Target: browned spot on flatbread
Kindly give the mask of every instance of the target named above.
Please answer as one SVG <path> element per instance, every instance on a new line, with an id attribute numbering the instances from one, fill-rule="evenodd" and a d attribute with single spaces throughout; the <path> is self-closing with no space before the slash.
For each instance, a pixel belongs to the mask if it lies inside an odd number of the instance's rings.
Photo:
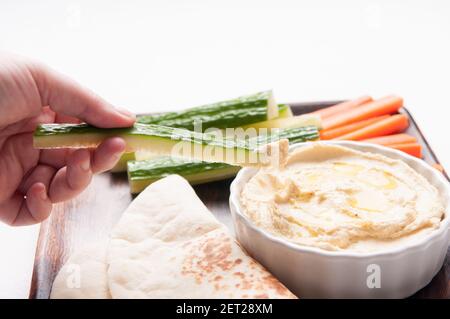
<path id="1" fill-rule="evenodd" d="M 269 288 L 275 290 L 277 294 L 284 296 L 290 296 L 292 295 L 288 289 L 283 285 L 273 276 L 269 274 L 270 275 L 265 276 L 262 278 L 264 285 L 265 285 Z"/>
<path id="2" fill-rule="evenodd" d="M 234 272 L 233 275 L 241 277 L 243 280 L 245 278 L 245 274 L 241 272 Z"/>
<path id="3" fill-rule="evenodd" d="M 215 275 L 219 272 L 229 271 L 234 265 L 234 263 L 230 257 L 232 252 L 231 239 L 224 233 L 223 233 L 216 237 L 205 235 L 206 239 L 198 242 L 190 243 L 190 245 L 183 244 L 183 248 L 189 249 L 188 257 L 186 257 L 183 263 L 182 270 L 182 275 L 192 275 L 196 280 L 196 282 L 202 282 L 202 280 L 215 281 L 223 280 L 223 276 Z M 207 279 L 209 273 L 214 276 Z"/>
<path id="4" fill-rule="evenodd" d="M 242 289 L 246 290 L 250 290 L 252 287 L 252 282 L 248 280 L 244 279 L 242 282 Z"/>
<path id="5" fill-rule="evenodd" d="M 185 260 L 182 266 L 182 269 L 181 274 L 186 276 L 188 275 L 192 275 L 197 283 L 199 284 L 202 282 L 202 278 L 201 273 L 195 272 L 192 267 L 194 256 L 190 255 Z"/>
<path id="6" fill-rule="evenodd" d="M 253 297 L 256 299 L 268 299 L 269 297 L 269 295 L 265 293 L 261 294 L 258 294 Z"/>
<path id="7" fill-rule="evenodd" d="M 260 298 L 269 298 L 274 292 L 280 296 L 291 297 L 291 293 L 259 264 L 252 259 L 246 260 L 239 258 L 233 257 L 233 246 L 235 241 L 224 231 L 220 233 L 214 232 L 206 234 L 199 240 L 190 241 L 188 245 L 184 244 L 182 247 L 188 251 L 182 265 L 182 275 L 192 277 L 198 285 L 205 281 L 212 285 L 216 291 L 220 291 L 225 294 L 229 292 L 231 297 L 239 295 L 239 291 L 244 294 L 241 298 L 248 298 L 251 290 L 251 297 Z M 232 286 L 223 285 L 229 282 Z"/>
<path id="8" fill-rule="evenodd" d="M 209 238 L 206 242 L 201 249 L 202 254 L 203 252 L 204 257 L 197 262 L 198 267 L 202 270 L 208 273 L 213 272 L 217 267 L 224 271 L 231 269 L 232 264 L 229 259 L 232 249 L 230 243 L 226 243 L 220 242 L 213 238 Z"/>

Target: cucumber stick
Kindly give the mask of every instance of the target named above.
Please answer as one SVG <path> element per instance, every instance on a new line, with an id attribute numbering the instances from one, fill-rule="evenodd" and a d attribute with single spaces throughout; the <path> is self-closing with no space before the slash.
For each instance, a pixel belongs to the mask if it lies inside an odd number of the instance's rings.
<path id="1" fill-rule="evenodd" d="M 133 152 L 127 152 L 123 154 L 122 155 L 115 166 L 110 170 L 110 172 L 115 173 L 125 172 L 127 169 L 127 162 L 130 161 L 135 160 L 135 153 Z"/>
<path id="2" fill-rule="evenodd" d="M 287 118 L 292 117 L 294 116 L 292 110 L 290 106 L 286 104 L 279 104 L 278 106 L 279 114 L 277 118 Z"/>
<path id="3" fill-rule="evenodd" d="M 164 118 L 170 114 L 175 117 L 175 111 L 170 113 L 162 113 L 154 115 L 137 115 L 137 123 L 148 124 L 155 124 L 164 125 Z M 294 116 L 292 110 L 289 105 L 285 104 L 278 104 L 278 118 L 285 118 Z M 190 125 L 186 124 L 188 118 L 184 118 L 183 122 L 179 122 L 182 124 L 181 127 L 177 126 L 179 123 L 172 121 L 168 124 L 173 124 L 173 127 L 186 128 L 193 131 L 194 124 Z M 203 122 L 202 126 L 203 132 L 207 129 L 211 128 L 211 122 Z M 196 119 L 197 115 L 193 114 L 191 118 L 192 124 Z M 236 113 L 236 116 L 239 116 L 241 114 Z M 234 120 L 230 121 L 234 123 Z M 231 127 L 230 125 L 226 127 Z"/>
<path id="4" fill-rule="evenodd" d="M 145 189 L 148 185 L 160 179 L 169 175 L 176 174 L 183 176 L 193 185 L 220 180 L 233 177 L 240 170 L 240 166 L 229 165 L 224 163 L 213 163 L 194 161 L 178 158 L 172 158 L 167 156 L 143 161 L 128 161 L 128 177 L 130 188 L 130 192 L 134 194 L 138 193 Z"/>
<path id="5" fill-rule="evenodd" d="M 281 128 L 285 129 L 296 128 L 307 126 L 315 126 L 321 129 L 322 125 L 320 116 L 311 114 L 302 115 L 287 117 L 279 117 L 275 119 L 254 123 L 243 126 L 244 129 L 251 128 L 259 129 L 264 128 Z"/>
<path id="6" fill-rule="evenodd" d="M 157 180 L 172 174 L 177 174 L 182 176 L 188 180 L 192 185 L 197 184 L 226 179 L 234 176 L 240 168 L 239 166 L 222 163 L 210 163 L 199 161 L 192 161 L 178 158 L 162 157 L 145 160 L 129 161 L 127 170 L 131 193 L 139 193 L 149 185 Z M 295 143 L 309 141 L 318 139 L 319 133 L 316 127 L 306 127 L 304 128 L 282 130 L 274 133 L 270 136 L 260 136 L 253 138 L 255 143 L 251 144 L 259 146 L 278 139 L 287 138 L 290 143 Z M 143 157 L 141 153 L 137 151 L 136 156 L 138 159 Z"/>
<path id="7" fill-rule="evenodd" d="M 163 113 L 158 115 L 140 116 L 137 122 L 145 124 L 155 124 L 198 131 L 201 123 L 201 132 L 209 128 L 216 128 L 220 129 L 232 127 L 238 127 L 252 123 L 273 119 L 279 117 L 279 111 L 271 90 L 254 94 L 243 96 L 234 99 L 196 107 L 176 112 Z"/>
<path id="8" fill-rule="evenodd" d="M 111 172 L 115 173 L 120 172 L 125 172 L 127 169 L 127 162 L 135 159 L 134 153 L 126 153 L 122 155 L 117 164 L 111 169 Z M 279 104 L 281 105 L 278 105 L 279 114 L 278 118 L 285 118 L 292 117 L 293 115 L 292 111 L 289 105 L 283 104 Z M 140 116 L 137 120 L 138 122 L 142 122 L 149 121 L 149 119 L 153 116 Z M 155 115 L 154 118 L 159 118 L 157 117 L 162 115 Z M 209 127 L 203 127 L 205 129 Z"/>
<path id="9" fill-rule="evenodd" d="M 222 139 L 213 134 L 195 132 L 177 128 L 151 124 L 141 124 L 137 123 L 132 128 L 118 128 L 106 129 L 98 128 L 85 124 L 44 124 L 37 127 L 34 134 L 34 148 L 89 148 L 98 146 L 105 138 L 116 136 L 123 138 L 127 145 L 126 152 L 144 151 L 148 154 L 172 156 L 214 162 L 222 162 L 230 164 L 251 165 L 260 165 L 266 160 L 264 154 L 250 147 L 246 141 L 235 139 Z"/>

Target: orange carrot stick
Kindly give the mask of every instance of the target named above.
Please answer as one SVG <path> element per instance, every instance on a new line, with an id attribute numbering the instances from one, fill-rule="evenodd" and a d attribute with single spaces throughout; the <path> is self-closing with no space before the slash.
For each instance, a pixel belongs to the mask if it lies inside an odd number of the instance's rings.
<path id="1" fill-rule="evenodd" d="M 408 127 L 409 123 L 407 116 L 403 114 L 397 114 L 389 117 L 380 121 L 376 122 L 356 131 L 335 138 L 335 140 L 360 140 L 387 135 L 403 131 L 405 129 Z"/>
<path id="2" fill-rule="evenodd" d="M 399 150 L 416 157 L 421 158 L 422 158 L 422 146 L 418 143 L 406 143 L 404 144 L 398 144 L 388 145 L 387 147 L 393 148 Z"/>
<path id="3" fill-rule="evenodd" d="M 444 173 L 444 169 L 443 166 L 437 163 L 433 163 L 435 164 L 432 164 L 432 168 L 433 167 L 442 173 Z"/>
<path id="4" fill-rule="evenodd" d="M 388 96 L 383 98 L 367 103 L 356 108 L 351 109 L 345 112 L 342 112 L 331 117 L 325 118 L 322 122 L 323 129 L 330 129 L 363 120 L 378 116 L 395 113 L 403 104 L 403 98 L 396 96 Z"/>
<path id="5" fill-rule="evenodd" d="M 366 120 L 360 121 L 331 129 L 327 130 L 321 130 L 320 133 L 320 138 L 323 140 L 328 140 L 347 134 L 362 128 L 379 121 L 388 117 L 390 116 L 388 115 L 383 115 L 385 116 L 381 116 L 372 118 Z"/>
<path id="6" fill-rule="evenodd" d="M 397 134 L 384 136 L 372 138 L 362 140 L 362 141 L 370 143 L 378 144 L 383 145 L 402 144 L 411 143 L 417 143 L 417 139 L 413 136 L 403 133 L 399 133 L 401 134 Z"/>
<path id="7" fill-rule="evenodd" d="M 373 101 L 372 97 L 365 95 L 353 100 L 346 101 L 326 108 L 312 112 L 312 114 L 320 115 L 322 119 L 338 114 L 341 112 L 349 110 L 369 102 Z"/>

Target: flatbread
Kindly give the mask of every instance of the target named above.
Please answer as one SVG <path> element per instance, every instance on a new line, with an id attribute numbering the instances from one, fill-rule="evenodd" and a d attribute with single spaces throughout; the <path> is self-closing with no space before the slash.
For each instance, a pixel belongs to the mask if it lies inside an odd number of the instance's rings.
<path id="1" fill-rule="evenodd" d="M 172 175 L 151 185 L 139 195 L 126 211 L 113 231 L 107 254 L 108 269 L 107 274 L 110 293 L 113 298 L 296 298 L 284 286 L 260 265 L 247 255 L 227 230 L 225 226 L 216 220 L 196 195 L 189 183 L 178 175 Z"/>
<path id="2" fill-rule="evenodd" d="M 172 175 L 151 185 L 134 200 L 115 227 L 109 242 L 87 247 L 71 256 L 55 278 L 51 294 L 51 299 L 64 298 L 104 299 L 113 298 L 296 298 L 281 283 L 244 252 L 223 224 L 219 223 L 199 199 L 188 182 L 179 176 Z"/>
<path id="3" fill-rule="evenodd" d="M 107 299 L 111 298 L 108 287 L 107 276 L 106 251 L 107 243 L 103 243 L 89 246 L 75 253 L 71 256 L 60 270 L 54 281 L 50 297 L 52 299 Z"/>

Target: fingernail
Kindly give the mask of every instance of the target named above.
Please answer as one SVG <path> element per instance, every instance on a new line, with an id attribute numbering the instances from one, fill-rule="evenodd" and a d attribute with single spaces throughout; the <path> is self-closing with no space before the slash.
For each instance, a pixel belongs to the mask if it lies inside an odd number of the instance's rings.
<path id="1" fill-rule="evenodd" d="M 126 109 L 121 107 L 116 107 L 116 110 L 120 113 L 126 116 L 134 119 L 135 117 L 135 115 L 133 113 Z"/>
<path id="2" fill-rule="evenodd" d="M 40 192 L 39 197 L 43 200 L 47 200 L 48 196 L 47 195 L 47 190 L 46 190 L 44 185 L 42 184 L 41 183 L 41 188 L 42 188 Z"/>
<path id="3" fill-rule="evenodd" d="M 85 160 L 82 162 L 81 162 L 80 166 L 84 171 L 88 171 L 90 168 L 90 161 L 91 160 L 87 159 Z"/>

